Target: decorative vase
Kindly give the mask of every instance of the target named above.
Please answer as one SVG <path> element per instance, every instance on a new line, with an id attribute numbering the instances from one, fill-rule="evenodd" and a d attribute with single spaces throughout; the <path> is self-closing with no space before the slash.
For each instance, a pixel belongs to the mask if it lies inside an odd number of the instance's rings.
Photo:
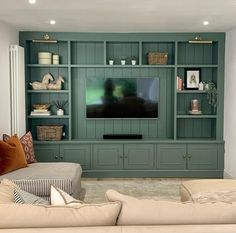
<path id="1" fill-rule="evenodd" d="M 126 60 L 121 60 L 121 65 L 125 65 L 126 64 Z"/>
<path id="2" fill-rule="evenodd" d="M 57 115 L 60 116 L 64 115 L 64 110 L 62 109 L 58 109 L 57 111 Z"/>
<path id="3" fill-rule="evenodd" d="M 136 60 L 131 60 L 131 64 L 134 65 L 136 65 Z"/>

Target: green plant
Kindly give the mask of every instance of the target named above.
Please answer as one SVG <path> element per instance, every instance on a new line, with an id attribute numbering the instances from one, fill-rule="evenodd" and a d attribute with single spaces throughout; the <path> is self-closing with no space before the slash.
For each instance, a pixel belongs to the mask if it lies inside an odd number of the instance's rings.
<path id="1" fill-rule="evenodd" d="M 216 112 L 217 100 L 217 89 L 215 83 L 211 81 L 210 81 L 206 84 L 208 84 L 207 96 L 208 102 L 213 108 L 214 112 Z"/>
<path id="2" fill-rule="evenodd" d="M 132 56 L 131 59 L 131 60 L 135 60 L 136 61 L 137 60 L 136 56 Z"/>
<path id="3" fill-rule="evenodd" d="M 58 101 L 54 101 L 55 106 L 59 109 L 63 109 L 63 108 L 68 102 L 68 100 L 64 101 L 66 100 L 61 101 L 57 100 Z"/>

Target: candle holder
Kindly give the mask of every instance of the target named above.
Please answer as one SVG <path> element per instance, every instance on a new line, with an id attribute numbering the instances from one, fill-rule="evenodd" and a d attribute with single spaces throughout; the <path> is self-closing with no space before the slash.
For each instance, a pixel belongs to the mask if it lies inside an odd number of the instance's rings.
<path id="1" fill-rule="evenodd" d="M 201 115 L 202 113 L 201 108 L 201 104 L 200 100 L 194 99 L 192 100 L 191 101 L 191 111 L 190 109 L 189 114 L 194 115 Z"/>

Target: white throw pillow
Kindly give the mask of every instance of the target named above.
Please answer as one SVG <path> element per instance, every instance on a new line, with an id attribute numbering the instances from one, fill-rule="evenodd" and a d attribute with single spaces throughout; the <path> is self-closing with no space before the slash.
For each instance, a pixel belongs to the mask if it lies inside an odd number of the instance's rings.
<path id="1" fill-rule="evenodd" d="M 51 185 L 51 205 L 77 205 L 79 203 L 83 203 L 83 202 L 76 199 L 71 196 L 59 188 L 55 187 L 56 186 Z"/>

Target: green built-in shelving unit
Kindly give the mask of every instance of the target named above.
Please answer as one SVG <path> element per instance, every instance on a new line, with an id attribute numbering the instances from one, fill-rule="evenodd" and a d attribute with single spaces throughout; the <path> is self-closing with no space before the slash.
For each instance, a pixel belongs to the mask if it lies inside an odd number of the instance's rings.
<path id="1" fill-rule="evenodd" d="M 224 43 L 225 37 L 224 33 L 201 33 L 202 39 L 214 41 L 209 44 L 189 44 L 198 33 L 62 33 L 49 33 L 50 37 L 55 38 L 58 43 L 33 43 L 32 39 L 42 38 L 43 32 L 20 32 L 20 43 L 25 49 L 26 67 L 26 100 L 27 128 L 32 132 L 39 161 L 57 161 L 60 157 L 64 161 L 79 161 L 86 169 L 85 174 L 89 176 L 197 176 L 222 177 L 224 162 L 223 143 L 223 112 L 224 68 Z M 114 77 L 121 78 L 144 77 L 158 77 L 160 81 L 159 115 L 158 119 L 86 119 L 85 91 L 86 79 L 92 77 L 97 78 Z M 215 112 L 208 103 L 206 91 L 190 90 L 176 91 L 176 75 L 184 78 L 185 68 L 200 68 L 203 82 L 213 81 L 217 87 L 217 108 Z M 65 135 L 61 141 L 47 142 L 37 141 L 36 125 L 54 125 L 64 125 Z M 32 90 L 29 83 L 41 79 L 47 73 L 51 73 L 55 78 L 61 75 L 66 80 L 61 91 L 37 90 Z M 143 134 L 143 141 L 109 141 L 103 140 L 103 134 Z M 38 52 L 48 52 L 60 55 L 60 65 L 38 65 Z M 204 163 L 199 162 L 199 170 L 196 164 L 191 168 L 190 158 L 179 155 L 188 153 L 196 148 L 203 149 L 207 159 Z M 147 52 L 168 52 L 168 63 L 164 65 L 149 65 L 147 59 Z M 38 103 L 51 103 L 52 116 L 30 116 L 32 105 Z M 202 115 L 189 115 L 190 103 L 192 99 L 201 99 Z M 57 116 L 55 107 L 52 103 L 57 100 L 68 100 L 64 116 Z M 145 146 L 143 150 L 145 155 L 136 157 L 132 150 L 140 143 Z M 120 65 L 121 56 L 126 58 L 126 65 Z M 131 57 L 135 57 L 137 61 L 136 65 L 131 65 Z M 114 65 L 109 65 L 108 59 L 114 59 Z M 206 166 L 214 160 L 214 167 Z M 176 169 L 163 169 L 174 166 L 176 163 Z M 182 164 L 180 170 L 177 165 L 178 161 Z M 139 163 L 144 165 L 140 169 Z M 116 172 L 109 171 L 115 168 Z M 48 157 L 43 153 L 49 153 Z M 206 164 L 202 168 L 200 164 Z M 100 142 L 100 146 L 95 145 Z M 110 165 L 106 166 L 107 161 Z"/>

